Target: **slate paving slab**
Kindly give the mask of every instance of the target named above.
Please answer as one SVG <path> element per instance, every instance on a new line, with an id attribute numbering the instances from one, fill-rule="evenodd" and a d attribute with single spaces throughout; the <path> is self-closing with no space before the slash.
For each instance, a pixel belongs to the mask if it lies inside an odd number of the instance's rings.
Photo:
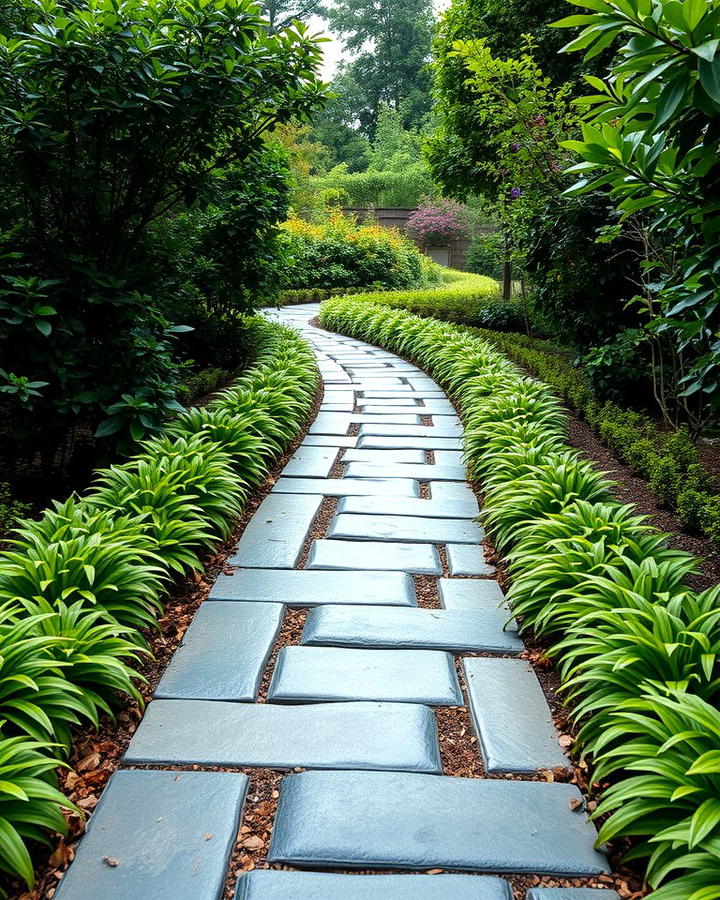
<path id="1" fill-rule="evenodd" d="M 312 446 L 325 446 L 343 448 L 352 448 L 356 447 L 358 440 L 358 436 L 340 435 L 313 435 L 307 434 L 299 447 Z"/>
<path id="2" fill-rule="evenodd" d="M 529 889 L 525 900 L 620 900 L 620 896 L 616 891 L 607 889 L 587 888 L 536 888 Z"/>
<path id="3" fill-rule="evenodd" d="M 367 875 L 284 871 L 264 869 L 256 869 L 239 877 L 235 900 L 328 900 L 512 900 L 512 891 L 508 882 L 497 877 L 447 874 L 431 875 L 409 874 Z"/>
<path id="4" fill-rule="evenodd" d="M 453 466 L 446 466 L 426 463 L 416 464 L 395 464 L 388 461 L 386 464 L 364 463 L 350 463 L 345 470 L 346 477 L 396 477 L 410 477 L 424 481 L 434 480 L 465 481 L 466 475 L 464 468 Z"/>
<path id="5" fill-rule="evenodd" d="M 447 519 L 452 518 L 470 520 L 474 519 L 478 513 L 476 501 L 455 502 L 440 499 L 354 497 L 340 498 L 337 509 L 337 513 L 348 513 L 368 515 L 387 515 L 410 516 Z"/>
<path id="6" fill-rule="evenodd" d="M 281 648 L 268 692 L 268 699 L 273 702 L 293 703 L 304 702 L 361 700 L 420 703 L 435 706 L 462 706 L 464 702 L 457 678 L 452 656 L 445 652 L 417 650 L 375 650 L 322 647 L 290 646 Z"/>
<path id="7" fill-rule="evenodd" d="M 318 414 L 308 430 L 308 434 L 312 435 L 319 434 L 326 434 L 345 435 L 349 428 L 351 422 L 351 418 L 350 414 L 330 412 L 324 412 Z"/>
<path id="8" fill-rule="evenodd" d="M 275 568 L 293 568 L 299 559 L 312 524 L 322 503 L 322 495 L 316 492 L 297 496 L 271 492 L 262 502 L 245 528 L 236 550 L 228 561 L 230 565 L 246 567 Z"/>
<path id="9" fill-rule="evenodd" d="M 497 609 L 501 607 L 505 608 L 505 596 L 497 581 L 490 579 L 455 579 L 441 578 L 438 583 L 441 606 L 446 609 Z"/>
<path id="10" fill-rule="evenodd" d="M 78 847 L 77 854 L 54 894 L 55 900 L 202 900 L 218 900 L 222 897 L 227 867 L 235 841 L 249 778 L 243 774 L 216 772 L 120 771 L 111 776 Z M 117 866 L 108 865 L 106 860 L 117 860 Z"/>
<path id="11" fill-rule="evenodd" d="M 419 491 L 418 481 L 410 479 L 394 478 L 390 479 L 378 478 L 373 479 L 369 478 L 361 479 L 343 477 L 327 479 L 297 478 L 280 477 L 272 489 L 271 493 L 310 494 L 317 494 L 325 496 L 372 496 L 419 497 Z"/>
<path id="12" fill-rule="evenodd" d="M 442 573 L 442 568 L 436 548 L 430 544 L 420 543 L 405 543 L 385 541 L 355 541 L 332 539 L 323 539 L 312 542 L 307 565 L 307 569 L 331 569 L 362 570 L 371 565 L 376 569 L 388 571 L 400 571 L 419 574 L 438 575 Z"/>
<path id="13" fill-rule="evenodd" d="M 420 407 L 411 407 L 413 409 L 417 408 L 421 415 L 443 417 L 448 416 L 457 417 L 457 413 L 450 403 L 444 404 L 438 401 L 428 400 Z M 391 415 L 406 410 L 410 407 L 397 407 L 389 405 L 369 404 L 364 406 L 363 411 L 367 414 L 386 414 Z"/>
<path id="14" fill-rule="evenodd" d="M 437 464 L 462 466 L 465 467 L 464 457 L 462 451 L 438 450 L 434 452 L 435 461 Z"/>
<path id="15" fill-rule="evenodd" d="M 421 775 L 395 772 L 306 772 L 289 775 L 283 782 L 268 860 L 302 866 L 429 869 L 438 868 L 488 872 L 535 873 L 567 876 L 594 875 L 607 871 L 606 858 L 592 847 L 597 834 L 584 812 L 571 809 L 571 804 L 583 798 L 576 786 L 570 784 Z"/>
<path id="16" fill-rule="evenodd" d="M 366 570 L 352 573 L 352 590 L 348 590 L 348 576 L 345 572 L 313 570 L 272 570 L 250 569 L 239 570 L 233 575 L 220 575 L 210 593 L 210 600 L 225 601 L 241 601 L 271 603 L 297 607 L 307 607 L 324 604 L 383 605 L 416 606 L 415 586 L 411 576 L 404 573 Z"/>
<path id="17" fill-rule="evenodd" d="M 253 701 L 256 697 L 265 666 L 282 621 L 284 608 L 281 604 L 217 602 L 208 600 L 200 606 L 160 681 L 155 693 L 156 698 L 202 699 L 217 700 Z"/>
<path id="18" fill-rule="evenodd" d="M 472 718 L 486 770 L 492 773 L 532 774 L 541 769 L 567 768 L 569 763 L 558 743 L 558 735 L 553 723 L 552 715 L 539 682 L 531 666 L 525 660 L 481 658 L 465 658 L 463 662 Z"/>
<path id="19" fill-rule="evenodd" d="M 485 576 L 494 574 L 496 568 L 489 564 L 485 559 L 482 547 L 468 544 L 447 544 L 448 563 L 450 574 L 456 576 Z"/>
<path id="20" fill-rule="evenodd" d="M 432 710 L 425 706 L 407 703 L 324 703 L 305 705 L 247 704 L 192 700 L 154 700 L 149 704 L 124 757 L 127 765 L 144 763 L 172 765 L 251 766 L 285 769 L 297 767 L 309 768 L 403 770 L 437 773 L 441 771 L 436 723 Z"/>
<path id="21" fill-rule="evenodd" d="M 477 498 L 467 483 L 447 482 L 431 482 L 429 486 L 431 498 L 448 502 L 473 502 L 475 507 L 479 515 L 479 507 L 477 502 Z"/>
<path id="22" fill-rule="evenodd" d="M 337 606 L 325 606 L 313 609 L 308 614 L 301 641 L 302 645 L 319 645 L 357 647 L 438 649 L 454 652 L 480 652 L 517 654 L 525 648 L 515 630 L 503 630 L 508 616 L 503 610 L 435 610 L 431 609 L 358 606 L 348 608 Z"/>
<path id="23" fill-rule="evenodd" d="M 363 433 L 363 428 L 361 425 L 361 433 L 357 444 L 358 448 L 369 449 L 421 449 L 425 450 L 444 449 L 462 449 L 462 441 L 460 437 L 436 435 L 429 436 L 413 435 L 409 436 L 404 434 L 394 435 L 374 435 L 367 432 Z"/>
<path id="24" fill-rule="evenodd" d="M 339 448 L 303 446 L 296 451 L 282 471 L 285 476 L 305 477 L 319 477 L 324 478 L 328 477 L 338 455 Z"/>
<path id="25" fill-rule="evenodd" d="M 351 424 L 383 426 L 386 427 L 391 425 L 395 427 L 402 428 L 416 426 L 421 426 L 421 408 L 418 407 L 419 412 L 415 414 L 406 413 L 402 414 L 398 412 L 393 413 L 388 410 L 384 413 L 367 411 L 362 413 L 354 413 L 350 416 Z"/>
<path id="26" fill-rule="evenodd" d="M 375 422 L 361 424 L 360 436 L 382 436 L 397 437 L 458 438 L 462 435 L 462 430 L 459 424 L 418 425 L 398 425 L 392 422 L 387 418 Z"/>
<path id="27" fill-rule="evenodd" d="M 357 540 L 383 540 L 407 542 L 422 542 L 441 544 L 449 541 L 471 543 L 477 543 L 483 540 L 483 529 L 475 521 L 464 519 L 443 519 L 417 516 L 350 514 L 341 513 L 333 518 L 327 533 L 328 538 L 343 538 Z"/>
<path id="28" fill-rule="evenodd" d="M 398 397 L 407 399 L 408 391 L 400 389 L 389 389 L 387 390 L 372 390 L 364 392 L 364 398 L 368 400 L 377 400 L 390 399 Z M 417 399 L 441 399 L 445 397 L 444 391 L 438 390 L 421 390 L 411 392 L 411 397 Z"/>
<path id="29" fill-rule="evenodd" d="M 355 462 L 384 466 L 388 464 L 423 464 L 425 460 L 425 452 L 421 450 L 399 450 L 395 451 L 389 450 L 383 451 L 348 449 L 340 460 L 343 465 Z"/>

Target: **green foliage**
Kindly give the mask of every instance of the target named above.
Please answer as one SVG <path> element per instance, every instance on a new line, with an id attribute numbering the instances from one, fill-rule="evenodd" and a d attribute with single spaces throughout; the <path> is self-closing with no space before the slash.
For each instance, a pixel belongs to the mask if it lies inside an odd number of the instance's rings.
<path id="1" fill-rule="evenodd" d="M 697 415 L 702 418 L 704 408 L 716 412 L 720 402 L 717 386 L 720 360 L 717 342 L 720 239 L 717 223 L 720 206 L 720 58 L 717 38 L 720 10 L 717 0 L 661 0 L 651 3 L 641 0 L 596 0 L 587 14 L 569 16 L 556 24 L 560 27 L 582 26 L 582 32 L 564 48 L 584 51 L 588 59 L 618 39 L 623 42 L 607 79 L 586 78 L 594 92 L 582 101 L 587 110 L 581 140 L 565 142 L 565 147 L 578 153 L 583 160 L 568 171 L 581 176 L 571 193 L 604 192 L 615 202 L 624 219 L 640 214 L 651 220 L 651 239 L 663 249 L 651 266 L 654 282 L 649 288 L 648 325 L 653 333 L 670 333 L 684 359 L 684 392 L 697 406 Z"/>
<path id="2" fill-rule="evenodd" d="M 513 302 L 505 303 L 499 299 L 498 283 L 487 277 L 446 269 L 442 271 L 443 286 L 420 290 L 403 290 L 363 292 L 357 295 L 359 301 L 406 310 L 413 313 L 438 319 L 471 324 L 482 324 L 491 327 L 518 327 L 523 319 L 519 304 Z"/>
<path id="3" fill-rule="evenodd" d="M 22 878 L 29 887 L 34 883 L 33 864 L 26 844 L 32 841 L 49 844 L 47 832 L 67 833 L 67 825 L 59 808 L 72 806 L 57 789 L 53 770 L 62 763 L 50 755 L 45 743 L 33 741 L 21 736 L 0 737 L 0 770 L 3 776 L 0 786 L 0 869 L 9 874 Z"/>
<path id="4" fill-rule="evenodd" d="M 0 543 L 10 530 L 23 516 L 27 514 L 27 506 L 14 499 L 7 484 L 0 482 Z"/>
<path id="5" fill-rule="evenodd" d="M 68 752 L 74 725 L 95 725 L 129 696 L 139 701 L 137 665 L 148 653 L 144 634 L 153 629 L 171 578 L 199 565 L 197 553 L 228 533 L 233 521 L 239 517 L 249 488 L 262 482 L 273 459 L 295 438 L 315 399 L 318 375 L 313 352 L 297 333 L 259 319 L 248 323 L 258 348 L 256 364 L 214 400 L 210 408 L 183 411 L 160 436 L 143 443 L 141 453 L 128 462 L 99 471 L 96 484 L 85 497 L 54 504 L 38 521 L 24 521 L 14 534 L 10 549 L 0 555 L 0 768 L 0 869 L 33 885 L 33 871 L 25 840 L 45 840 L 45 828 L 63 833 L 66 826 L 59 807 L 71 805 L 54 786 L 52 771 Z"/>
<path id="6" fill-rule="evenodd" d="M 186 253 L 184 280 L 214 305 L 247 300 L 271 282 L 256 250 L 268 243 L 271 217 L 280 215 L 275 176 L 269 176 L 270 157 L 259 154 L 261 134 L 293 116 L 305 116 L 323 105 L 323 88 L 316 75 L 321 57 L 319 45 L 300 24 L 271 36 L 250 0 L 209 3 L 199 0 L 131 0 L 67 3 L 62 0 L 22 1 L 21 33 L 0 33 L 0 143 L 4 162 L 0 214 L 0 337 L 4 374 L 0 378 L 4 447 L 8 443 L 12 459 L 41 452 L 48 468 L 73 428 L 101 427 L 98 436 L 136 440 L 156 432 L 174 410 L 178 380 L 175 314 L 163 301 L 174 294 L 155 233 L 166 220 L 193 209 L 193 235 Z M 260 168 L 268 176 L 265 192 L 243 163 Z"/>
<path id="7" fill-rule="evenodd" d="M 371 287 L 376 289 L 420 287 L 440 281 L 439 269 L 409 240 L 396 231 L 373 224 L 359 224 L 338 212 L 320 223 L 309 223 L 292 217 L 284 226 L 289 244 L 292 262 L 286 281 L 287 286 L 294 289 L 317 288 Z"/>
<path id="8" fill-rule="evenodd" d="M 342 65 L 341 72 L 355 88 L 352 98 L 355 119 L 359 121 L 362 132 L 369 138 L 373 137 L 381 107 L 384 103 L 402 112 L 407 124 L 418 126 L 430 107 L 429 86 L 426 64 L 431 42 L 432 16 L 432 3 L 428 0 L 337 0 L 325 10 L 331 32 L 341 38 L 344 49 L 352 59 Z"/>
<path id="9" fill-rule="evenodd" d="M 507 552 L 512 580 L 509 600 L 523 627 L 558 639 L 551 652 L 557 656 L 564 689 L 579 725 L 578 746 L 595 765 L 591 780 L 605 791 L 594 817 L 603 819 L 597 843 L 620 838 L 635 838 L 631 856 L 648 859 L 648 882 L 665 900 L 710 900 L 720 889 L 718 858 L 720 743 L 720 715 L 715 707 L 720 686 L 720 612 L 717 587 L 697 594 L 687 587 L 687 578 L 698 571 L 697 559 L 687 553 L 667 549 L 666 537 L 652 529 L 641 515 L 611 499 L 611 484 L 565 444 L 563 412 L 549 387 L 526 377 L 475 332 L 354 298 L 337 298 L 324 302 L 320 314 L 321 325 L 397 352 L 423 368 L 452 395 L 465 421 L 465 456 L 472 472 L 482 480 L 486 495 L 482 518 L 494 540 Z M 685 465 L 693 457 L 682 435 L 673 436 L 676 455 Z"/>
<path id="10" fill-rule="evenodd" d="M 720 541 L 720 485 L 701 467 L 695 442 L 686 428 L 669 431 L 659 428 L 657 421 L 650 416 L 609 401 L 603 402 L 594 388 L 593 383 L 584 373 L 584 365 L 579 369 L 569 352 L 550 341 L 486 329 L 476 329 L 477 334 L 548 385 L 559 396 L 582 415 L 616 456 L 628 464 L 634 471 L 648 482 L 662 504 L 677 511 L 680 520 L 691 531 L 702 532 L 714 541 Z"/>

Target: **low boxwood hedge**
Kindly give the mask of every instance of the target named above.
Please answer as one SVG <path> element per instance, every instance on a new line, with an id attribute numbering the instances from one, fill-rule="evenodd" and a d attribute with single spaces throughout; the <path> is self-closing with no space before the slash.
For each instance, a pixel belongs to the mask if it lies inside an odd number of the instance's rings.
<path id="1" fill-rule="evenodd" d="M 478 329 L 474 332 L 551 387 L 568 405 L 577 410 L 615 455 L 626 463 L 645 480 L 662 504 L 676 511 L 682 523 L 690 530 L 703 533 L 715 542 L 720 542 L 720 486 L 702 465 L 696 445 L 685 427 L 674 431 L 660 429 L 656 420 L 645 414 L 598 398 L 589 381 L 573 363 L 570 354 L 549 341 L 530 338 L 523 334 L 503 333 L 494 330 Z"/>
<path id="2" fill-rule="evenodd" d="M 593 783 L 608 786 L 593 817 L 602 822 L 597 842 L 623 837 L 634 839 L 631 857 L 647 859 L 647 879 L 659 900 L 702 900 L 720 895 L 720 714 L 716 709 L 720 688 L 720 587 L 698 593 L 687 588 L 686 577 L 698 568 L 692 555 L 668 548 L 666 538 L 648 525 L 644 517 L 613 499 L 613 484 L 566 444 L 566 419 L 559 401 L 547 385 L 525 376 L 487 341 L 468 330 L 363 301 L 345 298 L 327 301 L 320 310 L 322 326 L 382 346 L 421 366 L 446 389 L 461 411 L 465 424 L 465 454 L 470 471 L 485 487 L 482 519 L 507 561 L 512 584 L 507 597 L 524 630 L 531 629 L 551 641 L 573 717 L 580 727 L 577 747 L 595 765 Z"/>
<path id="3" fill-rule="evenodd" d="M 253 325 L 259 352 L 255 365 L 205 407 L 180 413 L 162 435 L 144 443 L 134 459 L 99 471 L 87 495 L 56 504 L 37 521 L 25 520 L 14 534 L 9 548 L 0 558 L 0 869 L 33 885 L 33 869 L 26 842 L 47 840 L 47 831 L 65 832 L 61 807 L 71 805 L 58 790 L 53 769 L 66 764 L 73 726 L 97 724 L 101 715 L 111 713 L 129 695 L 139 700 L 136 665 L 148 655 L 147 631 L 152 630 L 171 579 L 200 567 L 201 552 L 229 534 L 251 490 L 265 479 L 269 466 L 293 441 L 314 402 L 319 373 L 310 347 L 293 331 L 258 318 Z"/>

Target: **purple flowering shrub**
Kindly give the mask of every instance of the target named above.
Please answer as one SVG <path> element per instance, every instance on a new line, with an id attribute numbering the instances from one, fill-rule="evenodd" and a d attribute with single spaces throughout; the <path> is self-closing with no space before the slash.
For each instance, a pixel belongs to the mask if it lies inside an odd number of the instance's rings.
<path id="1" fill-rule="evenodd" d="M 435 245 L 444 246 L 456 239 L 464 237 L 468 230 L 467 217 L 464 207 L 455 201 L 447 199 L 443 199 L 436 201 L 423 201 L 407 220 L 406 230 L 423 248 Z"/>

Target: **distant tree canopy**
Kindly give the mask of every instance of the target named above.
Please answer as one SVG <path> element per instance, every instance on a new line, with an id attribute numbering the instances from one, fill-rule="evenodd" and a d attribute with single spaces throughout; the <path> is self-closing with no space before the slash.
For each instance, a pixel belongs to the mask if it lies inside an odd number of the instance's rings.
<path id="1" fill-rule="evenodd" d="M 308 17 L 321 11 L 321 0 L 267 0 L 260 4 L 263 12 L 270 24 L 270 31 L 278 31 L 287 26 L 295 19 L 306 21 Z"/>
<path id="2" fill-rule="evenodd" d="M 430 81 L 426 67 L 430 53 L 433 17 L 431 0 L 339 0 L 324 10 L 331 30 L 342 39 L 346 52 L 352 54 L 352 61 L 345 63 L 340 72 L 343 87 L 359 128 L 366 137 L 373 138 L 381 104 L 402 112 L 405 125 L 418 126 L 430 108 Z"/>

